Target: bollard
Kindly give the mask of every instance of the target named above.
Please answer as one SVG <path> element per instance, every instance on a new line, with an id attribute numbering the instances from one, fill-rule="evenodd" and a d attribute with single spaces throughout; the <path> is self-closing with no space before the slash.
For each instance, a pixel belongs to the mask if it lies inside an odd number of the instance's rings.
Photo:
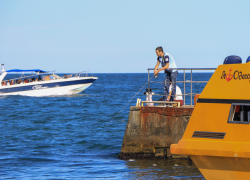
<path id="1" fill-rule="evenodd" d="M 153 93 L 151 88 L 146 88 L 146 92 L 144 92 L 144 95 L 146 95 L 146 101 L 152 101 L 152 95 L 155 93 Z M 146 103 L 146 106 L 154 106 L 154 103 Z"/>

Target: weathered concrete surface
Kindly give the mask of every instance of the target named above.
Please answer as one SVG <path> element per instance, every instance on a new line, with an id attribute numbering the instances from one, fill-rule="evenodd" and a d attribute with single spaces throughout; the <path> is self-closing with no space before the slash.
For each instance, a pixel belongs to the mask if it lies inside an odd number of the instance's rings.
<path id="1" fill-rule="evenodd" d="M 123 159 L 136 158 L 140 159 L 153 158 L 178 158 L 175 156 L 171 155 L 169 149 L 171 144 L 176 143 L 181 139 L 183 135 L 193 111 L 193 106 L 185 106 L 180 108 L 174 107 L 130 107 L 129 120 L 126 129 L 121 150 L 119 157 Z M 177 156 L 180 157 L 187 157 L 185 156 Z"/>

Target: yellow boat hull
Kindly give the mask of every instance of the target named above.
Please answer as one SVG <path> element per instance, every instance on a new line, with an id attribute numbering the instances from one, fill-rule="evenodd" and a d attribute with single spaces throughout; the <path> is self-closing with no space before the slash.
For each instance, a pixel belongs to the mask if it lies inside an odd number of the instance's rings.
<path id="1" fill-rule="evenodd" d="M 215 180 L 219 179 L 224 180 L 237 179 L 235 180 L 243 179 L 245 180 L 250 179 L 250 90 L 250 63 L 245 63 L 243 64 L 230 64 L 220 65 L 216 70 L 199 97 L 193 112 L 188 125 L 182 138 L 177 144 L 172 144 L 170 150 L 172 154 L 180 154 L 189 156 L 206 179 Z"/>

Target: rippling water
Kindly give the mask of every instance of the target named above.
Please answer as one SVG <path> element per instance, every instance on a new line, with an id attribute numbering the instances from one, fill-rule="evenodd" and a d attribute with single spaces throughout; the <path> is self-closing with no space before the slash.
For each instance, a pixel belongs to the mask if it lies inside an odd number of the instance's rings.
<path id="1" fill-rule="evenodd" d="M 146 99 L 143 94 L 146 87 L 134 98 L 114 120 L 111 120 L 147 81 L 147 74 L 95 74 L 99 79 L 86 90 L 80 94 L 69 96 L 43 97 L 4 96 L 0 98 L 0 179 L 83 179 L 87 178 L 100 179 L 104 178 L 115 179 L 204 179 L 195 165 L 189 166 L 185 160 L 134 160 L 126 161 L 116 158 L 120 151 L 126 126 L 128 120 L 129 108 L 136 104 L 136 98 Z M 211 73 L 198 73 L 194 75 L 193 80 L 207 80 L 211 77 Z M 153 83 L 151 86 L 156 93 L 162 93 L 162 83 Z M 193 84 L 193 91 L 198 93 L 202 91 L 204 84 Z M 162 73 L 158 78 L 153 80 L 158 82 L 164 79 Z M 187 94 L 190 90 L 190 83 L 186 85 Z M 182 80 L 183 74 L 179 74 L 178 80 Z M 190 74 L 187 74 L 186 79 L 190 79 Z M 178 85 L 183 89 L 183 82 Z M 190 98 L 187 98 L 187 103 L 190 103 Z"/>

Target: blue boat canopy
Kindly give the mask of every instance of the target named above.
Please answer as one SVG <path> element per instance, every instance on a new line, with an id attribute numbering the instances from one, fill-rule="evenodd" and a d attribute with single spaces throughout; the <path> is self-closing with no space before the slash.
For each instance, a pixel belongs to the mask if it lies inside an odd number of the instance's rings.
<path id="1" fill-rule="evenodd" d="M 38 69 L 33 69 L 27 70 L 15 69 L 11 69 L 13 70 L 8 70 L 5 72 L 34 72 L 45 73 L 49 71 L 45 71 Z"/>

